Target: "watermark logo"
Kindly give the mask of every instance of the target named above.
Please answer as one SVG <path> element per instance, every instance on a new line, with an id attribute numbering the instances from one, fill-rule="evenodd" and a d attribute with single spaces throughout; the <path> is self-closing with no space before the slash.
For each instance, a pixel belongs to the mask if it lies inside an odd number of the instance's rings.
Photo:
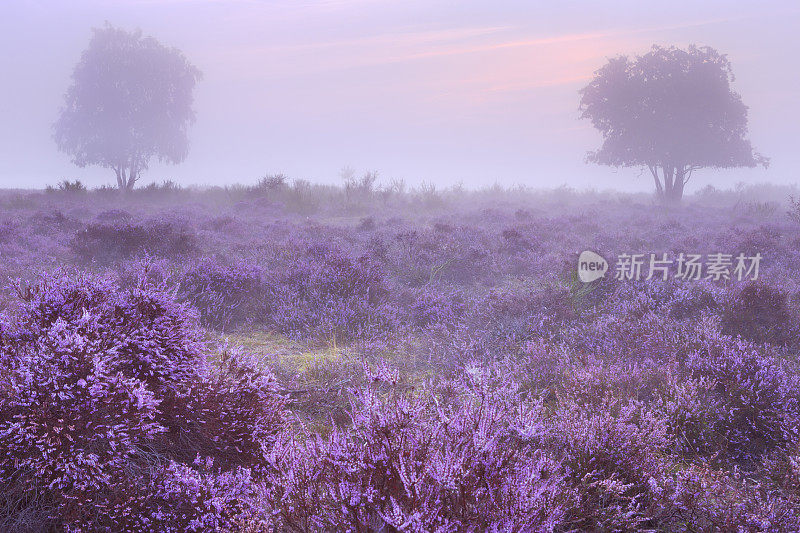
<path id="1" fill-rule="evenodd" d="M 741 253 L 737 255 L 720 253 L 708 254 L 704 256 L 700 254 L 687 254 L 681 253 L 674 257 L 665 253 L 660 255 L 650 254 L 623 253 L 618 255 L 613 274 L 614 280 L 631 281 L 657 279 L 666 280 L 670 277 L 681 280 L 699 280 L 703 279 L 712 281 L 758 279 L 762 257 L 760 253 L 750 256 Z M 610 266 L 601 255 L 591 251 L 583 251 L 578 258 L 578 278 L 586 284 L 604 277 Z"/>
<path id="2" fill-rule="evenodd" d="M 603 257 L 596 253 L 591 251 L 584 251 L 579 255 L 578 266 L 578 276 L 581 282 L 590 283 L 605 276 L 605 274 L 608 270 L 609 266 L 607 261 Z"/>

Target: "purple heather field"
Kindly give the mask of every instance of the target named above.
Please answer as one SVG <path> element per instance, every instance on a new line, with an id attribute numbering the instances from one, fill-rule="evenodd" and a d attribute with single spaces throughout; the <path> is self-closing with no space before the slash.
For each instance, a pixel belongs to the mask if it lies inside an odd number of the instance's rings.
<path id="1" fill-rule="evenodd" d="M 5 531 L 764 531 L 795 531 L 800 514 L 800 366 L 798 362 L 800 219 L 787 189 L 763 187 L 728 192 L 707 188 L 676 206 L 662 206 L 646 195 L 488 189 L 476 191 L 371 186 L 369 178 L 340 188 L 270 177 L 251 187 L 182 189 L 168 183 L 129 191 L 52 189 L 46 192 L 6 192 L 1 195 L 3 273 L 13 280 L 3 293 L 0 327 L 0 473 L 3 485 L 0 517 Z M 624 253 L 763 255 L 757 280 L 694 279 L 625 279 L 611 265 L 605 277 L 586 285 L 576 278 L 578 252 L 593 249 L 611 263 Z"/>
<path id="2" fill-rule="evenodd" d="M 0 0 L 0 533 L 800 533 L 800 75 L 800 5 L 797 0 L 719 0 L 522 2 L 509 0 Z"/>

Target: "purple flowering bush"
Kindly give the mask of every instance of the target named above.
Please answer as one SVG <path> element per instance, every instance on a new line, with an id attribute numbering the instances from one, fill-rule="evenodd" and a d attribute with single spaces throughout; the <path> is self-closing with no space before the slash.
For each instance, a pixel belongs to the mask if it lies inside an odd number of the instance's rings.
<path id="1" fill-rule="evenodd" d="M 388 289 L 384 274 L 380 266 L 365 256 L 355 258 L 324 245 L 310 248 L 300 255 L 294 255 L 278 270 L 272 270 L 268 276 L 261 320 L 269 327 L 289 336 L 343 342 L 393 329 L 395 320 L 395 310 L 387 304 Z"/>
<path id="2" fill-rule="evenodd" d="M 244 324 L 255 317 L 260 310 L 258 306 L 266 295 L 268 289 L 262 272 L 256 267 L 243 264 L 226 265 L 207 258 L 185 272 L 180 281 L 180 295 L 193 304 L 199 311 L 201 320 L 204 325 L 222 330 Z"/>
<path id="3" fill-rule="evenodd" d="M 270 460 L 275 469 L 268 501 L 276 510 L 277 528 L 294 531 L 325 530 L 377 531 L 383 528 L 417 530 L 545 530 L 563 522 L 566 511 L 574 505 L 574 496 L 563 484 L 559 465 L 548 454 L 526 442 L 540 437 L 542 429 L 539 417 L 540 404 L 520 404 L 513 388 L 498 388 L 481 368 L 473 367 L 457 396 L 441 398 L 403 394 L 377 385 L 392 387 L 398 377 L 384 372 L 374 378 L 373 385 L 357 391 L 352 404 L 352 426 L 325 439 L 316 436 L 290 437 L 274 448 Z"/>
<path id="4" fill-rule="evenodd" d="M 771 286 L 763 282 L 747 282 L 731 290 L 722 310 L 722 327 L 724 332 L 736 336 L 740 336 L 758 343 L 768 343 L 779 346 L 792 345 L 797 347 L 800 328 L 796 312 L 791 308 L 787 295 L 778 287 Z"/>
<path id="5" fill-rule="evenodd" d="M 194 229 L 183 221 L 164 218 L 137 222 L 121 217 L 110 219 L 103 217 L 102 221 L 92 222 L 76 232 L 70 245 L 76 257 L 83 262 L 96 261 L 102 263 L 108 263 L 136 255 L 147 254 L 170 257 L 189 255 L 198 252 L 198 242 Z"/>
<path id="6" fill-rule="evenodd" d="M 13 317 L 2 318 L 0 390 L 0 475 L 6 489 L 2 524 L 23 531 L 33 519 L 75 531 L 118 530 L 116 525 L 132 519 L 132 530 L 206 531 L 205 526 L 234 520 L 242 504 L 232 492 L 230 516 L 224 515 L 215 486 L 227 487 L 246 472 L 236 469 L 265 455 L 283 423 L 283 402 L 276 394 L 271 375 L 227 354 L 218 366 L 207 362 L 191 310 L 175 303 L 168 293 L 146 284 L 124 290 L 111 281 L 80 277 L 51 277 L 34 284 L 16 285 L 21 302 Z M 216 456 L 218 468 L 194 471 L 193 460 L 210 465 Z M 108 508 L 107 525 L 99 517 L 101 508 Z"/>
<path id="7" fill-rule="evenodd" d="M 70 531 L 128 531 L 145 533 L 155 531 L 171 533 L 217 531 L 237 531 L 246 521 L 255 527 L 266 522 L 268 516 L 263 508 L 252 505 L 262 499 L 266 488 L 248 469 L 240 467 L 224 471 L 216 468 L 212 460 L 197 460 L 190 464 L 171 462 L 140 472 L 139 476 L 117 480 L 113 493 L 106 494 L 104 498 L 92 502 L 94 506 L 82 510 L 84 514 L 70 527 Z"/>
<path id="8" fill-rule="evenodd" d="M 204 372 L 195 376 L 192 382 L 186 382 L 178 394 L 165 398 L 162 405 L 167 433 L 166 452 L 169 456 L 185 460 L 192 459 L 197 454 L 214 459 L 222 466 L 245 466 L 249 468 L 257 468 L 262 465 L 265 454 L 271 447 L 285 423 L 284 401 L 277 393 L 277 385 L 273 375 L 259 366 L 258 362 L 242 354 L 223 351 L 212 372 Z"/>

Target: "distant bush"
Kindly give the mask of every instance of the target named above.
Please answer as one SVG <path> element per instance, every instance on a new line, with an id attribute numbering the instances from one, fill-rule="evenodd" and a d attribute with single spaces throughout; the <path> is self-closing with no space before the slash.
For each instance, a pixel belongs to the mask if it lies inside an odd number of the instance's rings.
<path id="1" fill-rule="evenodd" d="M 120 221 L 109 223 L 99 222 L 91 223 L 76 233 L 70 244 L 72 250 L 80 261 L 86 262 L 95 261 L 103 263 L 115 262 L 145 253 L 156 256 L 173 257 L 194 254 L 199 250 L 199 242 L 195 231 L 187 224 L 176 220 L 157 219 L 140 222 Z"/>
<path id="2" fill-rule="evenodd" d="M 132 215 L 128 212 L 124 210 L 120 209 L 111 209 L 99 212 L 95 218 L 99 222 L 105 223 L 110 222 L 126 221 L 132 218 Z"/>
<path id="3" fill-rule="evenodd" d="M 367 257 L 352 258 L 338 250 L 323 247 L 318 249 L 311 248 L 304 254 L 293 258 L 268 280 L 269 285 L 264 307 L 266 323 L 281 332 L 297 337 L 310 336 L 314 338 L 345 342 L 371 334 L 379 334 L 394 329 L 394 312 L 387 303 L 388 287 L 383 270 Z"/>
<path id="4" fill-rule="evenodd" d="M 790 196 L 789 201 L 789 210 L 786 212 L 789 218 L 796 222 L 800 223 L 800 200 L 796 199 L 794 196 Z"/>
<path id="5" fill-rule="evenodd" d="M 179 192 L 183 190 L 181 186 L 171 180 L 165 180 L 160 183 L 152 182 L 145 186 L 137 189 L 131 189 L 139 194 L 166 194 Z"/>
<path id="6" fill-rule="evenodd" d="M 722 331 L 727 334 L 741 337 L 758 343 L 769 343 L 781 346 L 789 345 L 796 346 L 800 343 L 800 323 L 796 314 L 789 306 L 787 295 L 777 288 L 758 281 L 742 283 L 730 291 L 721 311 L 722 319 L 721 323 Z"/>
<path id="7" fill-rule="evenodd" d="M 314 188 L 308 180 L 298 179 L 293 181 L 285 197 L 285 206 L 290 211 L 306 215 L 314 213 L 320 209 L 320 198 L 315 193 Z"/>
<path id="8" fill-rule="evenodd" d="M 355 173 L 348 169 L 344 169 L 342 173 L 344 184 L 345 199 L 347 207 L 351 209 L 361 207 L 372 198 L 378 178 L 378 173 L 374 171 L 363 173 L 360 177 L 356 177 Z"/>
<path id="9" fill-rule="evenodd" d="M 424 207 L 430 209 L 440 207 L 444 202 L 442 195 L 437 189 L 435 185 L 431 182 L 423 182 L 414 190 L 413 195 L 416 201 L 420 203 Z"/>
<path id="10" fill-rule="evenodd" d="M 52 209 L 48 211 L 41 210 L 37 212 L 30 217 L 30 221 L 34 232 L 40 234 L 46 234 L 56 232 L 72 230 L 80 226 L 80 222 L 74 218 L 64 214 L 60 209 Z"/>
<path id="11" fill-rule="evenodd" d="M 268 291 L 264 275 L 258 268 L 242 264 L 224 265 L 207 258 L 191 268 L 181 277 L 179 290 L 182 297 L 187 299 L 199 310 L 202 324 L 219 329 L 238 326 L 250 321 L 256 321 L 263 310 L 260 308 Z"/>
<path id="12" fill-rule="evenodd" d="M 277 192 L 286 190 L 289 186 L 288 179 L 284 174 L 269 174 L 261 178 L 255 186 L 256 191 L 269 192 Z"/>
<path id="13" fill-rule="evenodd" d="M 67 193 L 84 193 L 88 190 L 83 183 L 79 180 L 70 181 L 65 179 L 58 183 L 56 187 L 48 186 L 46 188 L 46 192 L 51 193 L 57 191 Z"/>
<path id="14" fill-rule="evenodd" d="M 762 202 L 756 201 L 745 202 L 743 207 L 744 211 L 752 216 L 768 218 L 775 214 L 779 206 L 778 202 L 766 201 Z"/>

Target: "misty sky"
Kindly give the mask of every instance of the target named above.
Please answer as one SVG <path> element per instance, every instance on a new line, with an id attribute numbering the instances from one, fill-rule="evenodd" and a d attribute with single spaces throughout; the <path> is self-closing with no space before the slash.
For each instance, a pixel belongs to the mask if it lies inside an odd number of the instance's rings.
<path id="1" fill-rule="evenodd" d="M 428 181 L 444 186 L 462 182 L 467 186 L 522 184 L 549 187 L 566 184 L 579 188 L 650 190 L 653 179 L 633 169 L 612 170 L 584 164 L 585 152 L 599 147 L 600 135 L 578 117 L 578 91 L 609 56 L 646 52 L 651 45 L 709 45 L 729 55 L 737 78 L 734 86 L 750 109 L 750 137 L 756 149 L 773 159 L 770 169 L 697 172 L 688 190 L 706 185 L 731 186 L 737 181 L 796 183 L 800 166 L 800 4 L 795 0 L 755 2 L 743 1 L 600 2 L 379 0 L 268 1 L 252 0 L 1 0 L 0 17 L 0 187 L 42 187 L 65 178 L 79 178 L 91 186 L 114 182 L 113 171 L 72 166 L 67 156 L 57 152 L 50 134 L 73 68 L 91 35 L 91 28 L 108 23 L 128 29 L 137 29 L 181 50 L 205 74 L 195 93 L 198 119 L 191 132 L 190 157 L 179 166 L 152 165 L 142 183 L 171 179 L 182 184 L 252 183 L 267 172 L 337 184 L 341 167 L 378 171 L 382 178 L 403 177 L 410 185 Z"/>

